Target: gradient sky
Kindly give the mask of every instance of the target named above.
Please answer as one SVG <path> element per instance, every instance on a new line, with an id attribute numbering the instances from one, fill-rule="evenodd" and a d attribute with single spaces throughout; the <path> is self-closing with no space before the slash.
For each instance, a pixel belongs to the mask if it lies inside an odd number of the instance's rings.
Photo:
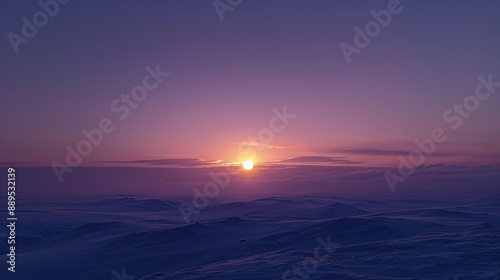
<path id="1" fill-rule="evenodd" d="M 471 164 L 497 163 L 500 152 L 500 89 L 453 133 L 441 117 L 446 110 L 474 92 L 478 76 L 492 74 L 495 80 L 500 80 L 500 1 L 400 1 L 403 8 L 368 46 L 348 64 L 339 47 L 341 41 L 353 44 L 354 26 L 362 27 L 373 18 L 369 11 L 385 9 L 388 1 L 244 1 L 220 21 L 211 1 L 74 1 L 60 7 L 60 12 L 15 54 L 7 38 L 9 32 L 20 33 L 23 15 L 29 18 L 41 8 L 33 1 L 10 1 L 2 3 L 0 32 L 4 37 L 0 44 L 0 121 L 3 132 L 0 141 L 2 162 L 31 162 L 35 165 L 48 166 L 54 161 L 64 162 L 66 145 L 74 146 L 83 138 L 80 130 L 96 128 L 101 118 L 112 118 L 117 127 L 84 161 L 83 165 L 110 164 L 125 161 L 132 165 L 147 165 L 152 160 L 182 160 L 179 166 L 198 166 L 198 160 L 211 164 L 216 160 L 223 162 L 241 161 L 246 157 L 238 152 L 238 145 L 267 126 L 273 115 L 273 108 L 286 108 L 297 116 L 284 131 L 276 134 L 272 142 L 255 157 L 256 162 L 276 162 L 349 166 L 396 167 L 398 154 L 407 154 L 415 148 L 414 138 L 427 138 L 435 127 L 444 127 L 450 137 L 426 163 Z M 110 109 L 111 102 L 141 83 L 147 65 L 154 66 L 158 64 L 171 75 L 122 122 Z"/>

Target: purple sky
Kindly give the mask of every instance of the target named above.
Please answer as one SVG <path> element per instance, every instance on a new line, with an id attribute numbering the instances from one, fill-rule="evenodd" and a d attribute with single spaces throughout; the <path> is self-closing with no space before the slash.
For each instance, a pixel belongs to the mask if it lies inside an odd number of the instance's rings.
<path id="1" fill-rule="evenodd" d="M 442 127 L 448 136 L 445 142 L 437 145 L 436 153 L 425 160 L 425 165 L 435 164 L 475 166 L 498 163 L 500 152 L 500 87 L 467 118 L 457 130 L 443 120 L 443 113 L 473 94 L 479 82 L 477 77 L 492 74 L 493 80 L 500 81 L 500 3 L 496 1 L 401 1 L 402 12 L 393 16 L 390 23 L 348 64 L 339 47 L 342 41 L 353 45 L 354 27 L 362 27 L 373 18 L 369 11 L 386 9 L 388 1 L 244 1 L 220 21 L 211 1 L 74 1 L 62 6 L 57 14 L 15 54 L 7 36 L 8 32 L 21 33 L 22 17 L 31 18 L 40 8 L 35 1 L 3 3 L 0 12 L 1 23 L 0 83 L 1 163 L 28 162 L 32 165 L 49 167 L 53 161 L 65 162 L 66 146 L 75 147 L 84 137 L 80 131 L 97 128 L 103 118 L 110 118 L 117 129 L 105 136 L 101 144 L 83 159 L 82 166 L 125 166 L 176 167 L 188 170 L 241 161 L 249 157 L 239 151 L 239 144 L 268 126 L 275 108 L 281 109 L 285 106 L 296 117 L 252 158 L 268 174 L 274 169 L 292 165 L 355 168 L 360 172 L 381 168 L 398 168 L 398 155 L 406 156 L 416 147 L 413 140 L 429 138 L 433 129 Z M 169 76 L 123 120 L 109 108 L 113 101 L 142 83 L 148 65 L 154 68 L 158 64 Z M 293 175 L 284 172 L 268 177 L 284 179 Z M 291 173 L 297 176 L 322 173 L 309 171 Z M 175 173 L 180 183 L 187 178 Z"/>

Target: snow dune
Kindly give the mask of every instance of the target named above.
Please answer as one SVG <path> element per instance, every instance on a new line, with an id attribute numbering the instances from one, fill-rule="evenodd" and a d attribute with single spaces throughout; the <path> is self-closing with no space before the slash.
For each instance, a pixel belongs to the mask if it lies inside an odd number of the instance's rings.
<path id="1" fill-rule="evenodd" d="M 243 202 L 223 203 L 209 206 L 201 211 L 189 225 L 185 223 L 178 209 L 180 203 L 170 200 L 124 198 L 103 200 L 89 203 L 33 204 L 26 203 L 18 231 L 18 265 L 15 277 L 4 270 L 0 272 L 1 279 L 94 279 L 114 279 L 111 270 L 122 271 L 138 280 L 167 279 L 414 279 L 495 279 L 500 276 L 500 196 L 495 196 L 460 203 L 425 200 L 376 200 L 329 197 L 302 196 L 298 197 L 272 197 Z M 314 256 L 319 236 L 325 240 L 328 236 L 339 245 L 325 260 L 317 261 L 315 270 L 301 276 L 292 273 L 282 278 L 284 272 Z M 0 242 L 0 250 L 7 251 L 7 245 Z M 1 255 L 0 262 L 6 262 L 6 255 Z"/>

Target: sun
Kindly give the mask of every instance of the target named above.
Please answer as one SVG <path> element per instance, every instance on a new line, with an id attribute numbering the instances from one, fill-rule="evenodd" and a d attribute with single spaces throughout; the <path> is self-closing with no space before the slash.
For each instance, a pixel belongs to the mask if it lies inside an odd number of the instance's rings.
<path id="1" fill-rule="evenodd" d="M 250 160 L 245 160 L 243 163 L 243 167 L 245 170 L 249 170 L 253 169 L 254 165 L 254 163 Z"/>

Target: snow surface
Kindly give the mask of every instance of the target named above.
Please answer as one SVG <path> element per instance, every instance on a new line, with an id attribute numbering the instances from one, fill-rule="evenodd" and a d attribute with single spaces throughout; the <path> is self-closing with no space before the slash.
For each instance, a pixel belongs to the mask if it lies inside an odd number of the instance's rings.
<path id="1" fill-rule="evenodd" d="M 243 202 L 220 203 L 206 207 L 187 224 L 178 209 L 180 202 L 153 199 L 117 198 L 85 203 L 49 203 L 37 202 L 23 205 L 19 213 L 16 274 L 7 272 L 6 267 L 0 271 L 0 279 L 23 279 L 50 280 L 65 279 L 80 280 L 119 279 L 112 271 L 122 273 L 122 268 L 131 279 L 143 280 L 164 279 L 313 279 L 500 279 L 500 196 L 458 203 L 426 200 L 376 200 L 329 197 L 302 196 L 298 197 L 273 197 Z M 328 254 L 328 258 L 316 261 L 317 267 L 302 275 L 292 274 L 283 278 L 284 272 L 302 264 L 303 260 L 314 258 L 318 237 L 326 240 L 328 234 L 339 247 Z M 0 247 L 1 252 L 7 252 L 4 234 Z M 5 264 L 7 259 L 3 253 L 0 262 Z"/>

